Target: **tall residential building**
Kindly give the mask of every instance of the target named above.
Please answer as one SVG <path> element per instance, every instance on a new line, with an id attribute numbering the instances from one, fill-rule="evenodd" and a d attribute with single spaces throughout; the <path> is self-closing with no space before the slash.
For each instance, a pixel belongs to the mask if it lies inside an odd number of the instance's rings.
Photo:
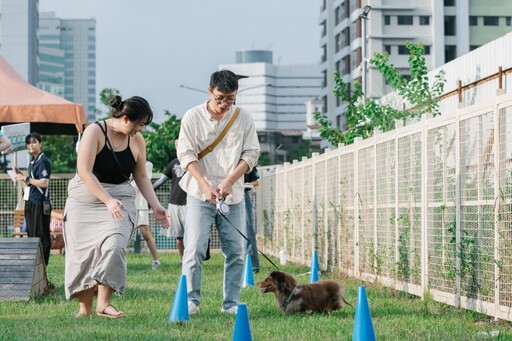
<path id="1" fill-rule="evenodd" d="M 35 86 L 38 80 L 38 65 L 37 54 L 38 46 L 37 34 L 38 18 L 38 0 L 0 0 L 0 53 L 21 77 L 31 84 Z"/>
<path id="2" fill-rule="evenodd" d="M 260 142 L 262 157 L 268 157 L 270 163 L 278 163 L 284 161 L 291 161 L 288 155 L 302 142 L 302 135 L 306 130 L 306 102 L 318 98 L 320 94 L 322 78 L 319 65 L 312 64 L 304 65 L 274 65 L 272 51 L 261 50 L 237 51 L 235 64 L 220 65 L 218 69 L 228 69 L 239 75 L 248 76 L 240 80 L 236 103 L 252 113 Z"/>
<path id="3" fill-rule="evenodd" d="M 39 46 L 39 79 L 37 87 L 60 97 L 64 97 L 65 90 L 64 85 L 65 66 L 64 59 L 64 51 L 58 48 L 54 48 L 46 46 Z"/>
<path id="4" fill-rule="evenodd" d="M 323 0 L 319 20 L 322 30 L 320 45 L 323 50 L 321 68 L 323 75 L 323 87 L 321 95 L 323 106 L 333 122 L 340 127 L 344 126 L 343 106 L 332 93 L 334 86 L 332 74 L 338 70 L 344 81 L 350 84 L 356 80 L 362 84 L 362 62 L 364 55 L 368 59 L 376 53 L 389 53 L 390 61 L 407 77 L 409 73 L 408 52 L 405 42 L 423 43 L 425 47 L 425 54 L 428 70 L 436 68 L 478 47 L 499 37 L 512 30 L 512 0 L 442 0 L 422 1 L 400 0 Z M 379 98 L 392 90 L 385 82 L 383 78 L 375 68 L 369 65 L 366 80 L 368 97 Z M 361 18 L 362 10 L 367 5 L 372 7 L 366 18 Z M 363 31 L 366 31 L 366 53 L 363 53 Z"/>
<path id="5" fill-rule="evenodd" d="M 95 120 L 96 96 L 96 19 L 65 19 L 57 18 L 53 12 L 42 12 L 39 19 L 39 49 L 41 64 L 40 76 L 41 78 L 40 87 L 46 86 L 59 88 L 60 73 L 64 73 L 63 86 L 64 90 L 63 97 L 70 101 L 83 104 L 90 122 Z M 60 67 L 62 60 L 64 68 Z"/>

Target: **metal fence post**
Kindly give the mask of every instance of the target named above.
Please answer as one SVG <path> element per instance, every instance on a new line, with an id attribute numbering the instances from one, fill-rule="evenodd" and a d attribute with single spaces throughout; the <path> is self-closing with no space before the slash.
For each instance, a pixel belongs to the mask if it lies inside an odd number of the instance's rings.
<path id="1" fill-rule="evenodd" d="M 354 139 L 354 185 L 353 183 L 354 189 L 354 276 L 360 277 L 359 264 L 360 255 L 359 240 L 359 185 L 358 187 L 359 179 L 359 144 L 362 140 L 361 136 Z"/>

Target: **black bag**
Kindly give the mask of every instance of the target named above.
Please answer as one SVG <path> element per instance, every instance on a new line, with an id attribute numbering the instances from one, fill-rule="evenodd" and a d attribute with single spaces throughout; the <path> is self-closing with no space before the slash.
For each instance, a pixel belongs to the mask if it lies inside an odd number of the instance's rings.
<path id="1" fill-rule="evenodd" d="M 43 202 L 43 214 L 45 215 L 49 215 L 51 214 L 52 206 L 51 200 L 50 200 L 47 196 Z"/>

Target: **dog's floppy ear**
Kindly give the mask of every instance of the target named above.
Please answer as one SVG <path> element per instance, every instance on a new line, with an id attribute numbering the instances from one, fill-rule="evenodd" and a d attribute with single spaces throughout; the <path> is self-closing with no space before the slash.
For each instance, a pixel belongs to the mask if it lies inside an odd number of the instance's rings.
<path id="1" fill-rule="evenodd" d="M 284 284 L 284 279 L 281 271 L 274 271 L 269 275 L 268 280 L 273 282 L 276 284 L 277 288 L 278 291 L 283 292 L 286 287 Z"/>
<path id="2" fill-rule="evenodd" d="M 296 286 L 296 282 L 294 278 L 290 275 L 284 272 L 276 272 L 277 274 L 276 282 L 278 283 L 278 287 L 281 292 L 288 292 L 292 290 Z"/>
<path id="3" fill-rule="evenodd" d="M 293 289 L 297 284 L 296 280 L 290 275 L 288 274 L 286 274 L 282 277 L 284 277 L 284 281 L 289 289 L 289 290 L 293 290 Z"/>
<path id="4" fill-rule="evenodd" d="M 276 277 L 276 282 L 278 286 L 278 290 L 281 292 L 286 292 L 288 287 L 286 279 L 286 277 L 281 274 L 280 273 L 277 279 Z"/>
<path id="5" fill-rule="evenodd" d="M 274 271 L 270 273 L 268 277 L 267 277 L 265 281 L 272 281 L 276 282 L 278 277 L 279 272 L 275 271 Z"/>

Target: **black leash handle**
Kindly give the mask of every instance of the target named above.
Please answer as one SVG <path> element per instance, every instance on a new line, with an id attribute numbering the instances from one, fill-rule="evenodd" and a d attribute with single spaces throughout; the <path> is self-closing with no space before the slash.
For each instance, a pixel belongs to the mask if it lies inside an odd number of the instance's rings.
<path id="1" fill-rule="evenodd" d="M 223 214 L 220 210 L 217 210 L 218 214 L 224 218 L 248 243 L 248 245 L 251 245 L 252 244 L 250 240 L 227 218 L 227 216 Z M 278 270 L 280 270 L 272 260 L 268 257 L 261 251 L 256 247 L 257 251 L 266 259 Z"/>

